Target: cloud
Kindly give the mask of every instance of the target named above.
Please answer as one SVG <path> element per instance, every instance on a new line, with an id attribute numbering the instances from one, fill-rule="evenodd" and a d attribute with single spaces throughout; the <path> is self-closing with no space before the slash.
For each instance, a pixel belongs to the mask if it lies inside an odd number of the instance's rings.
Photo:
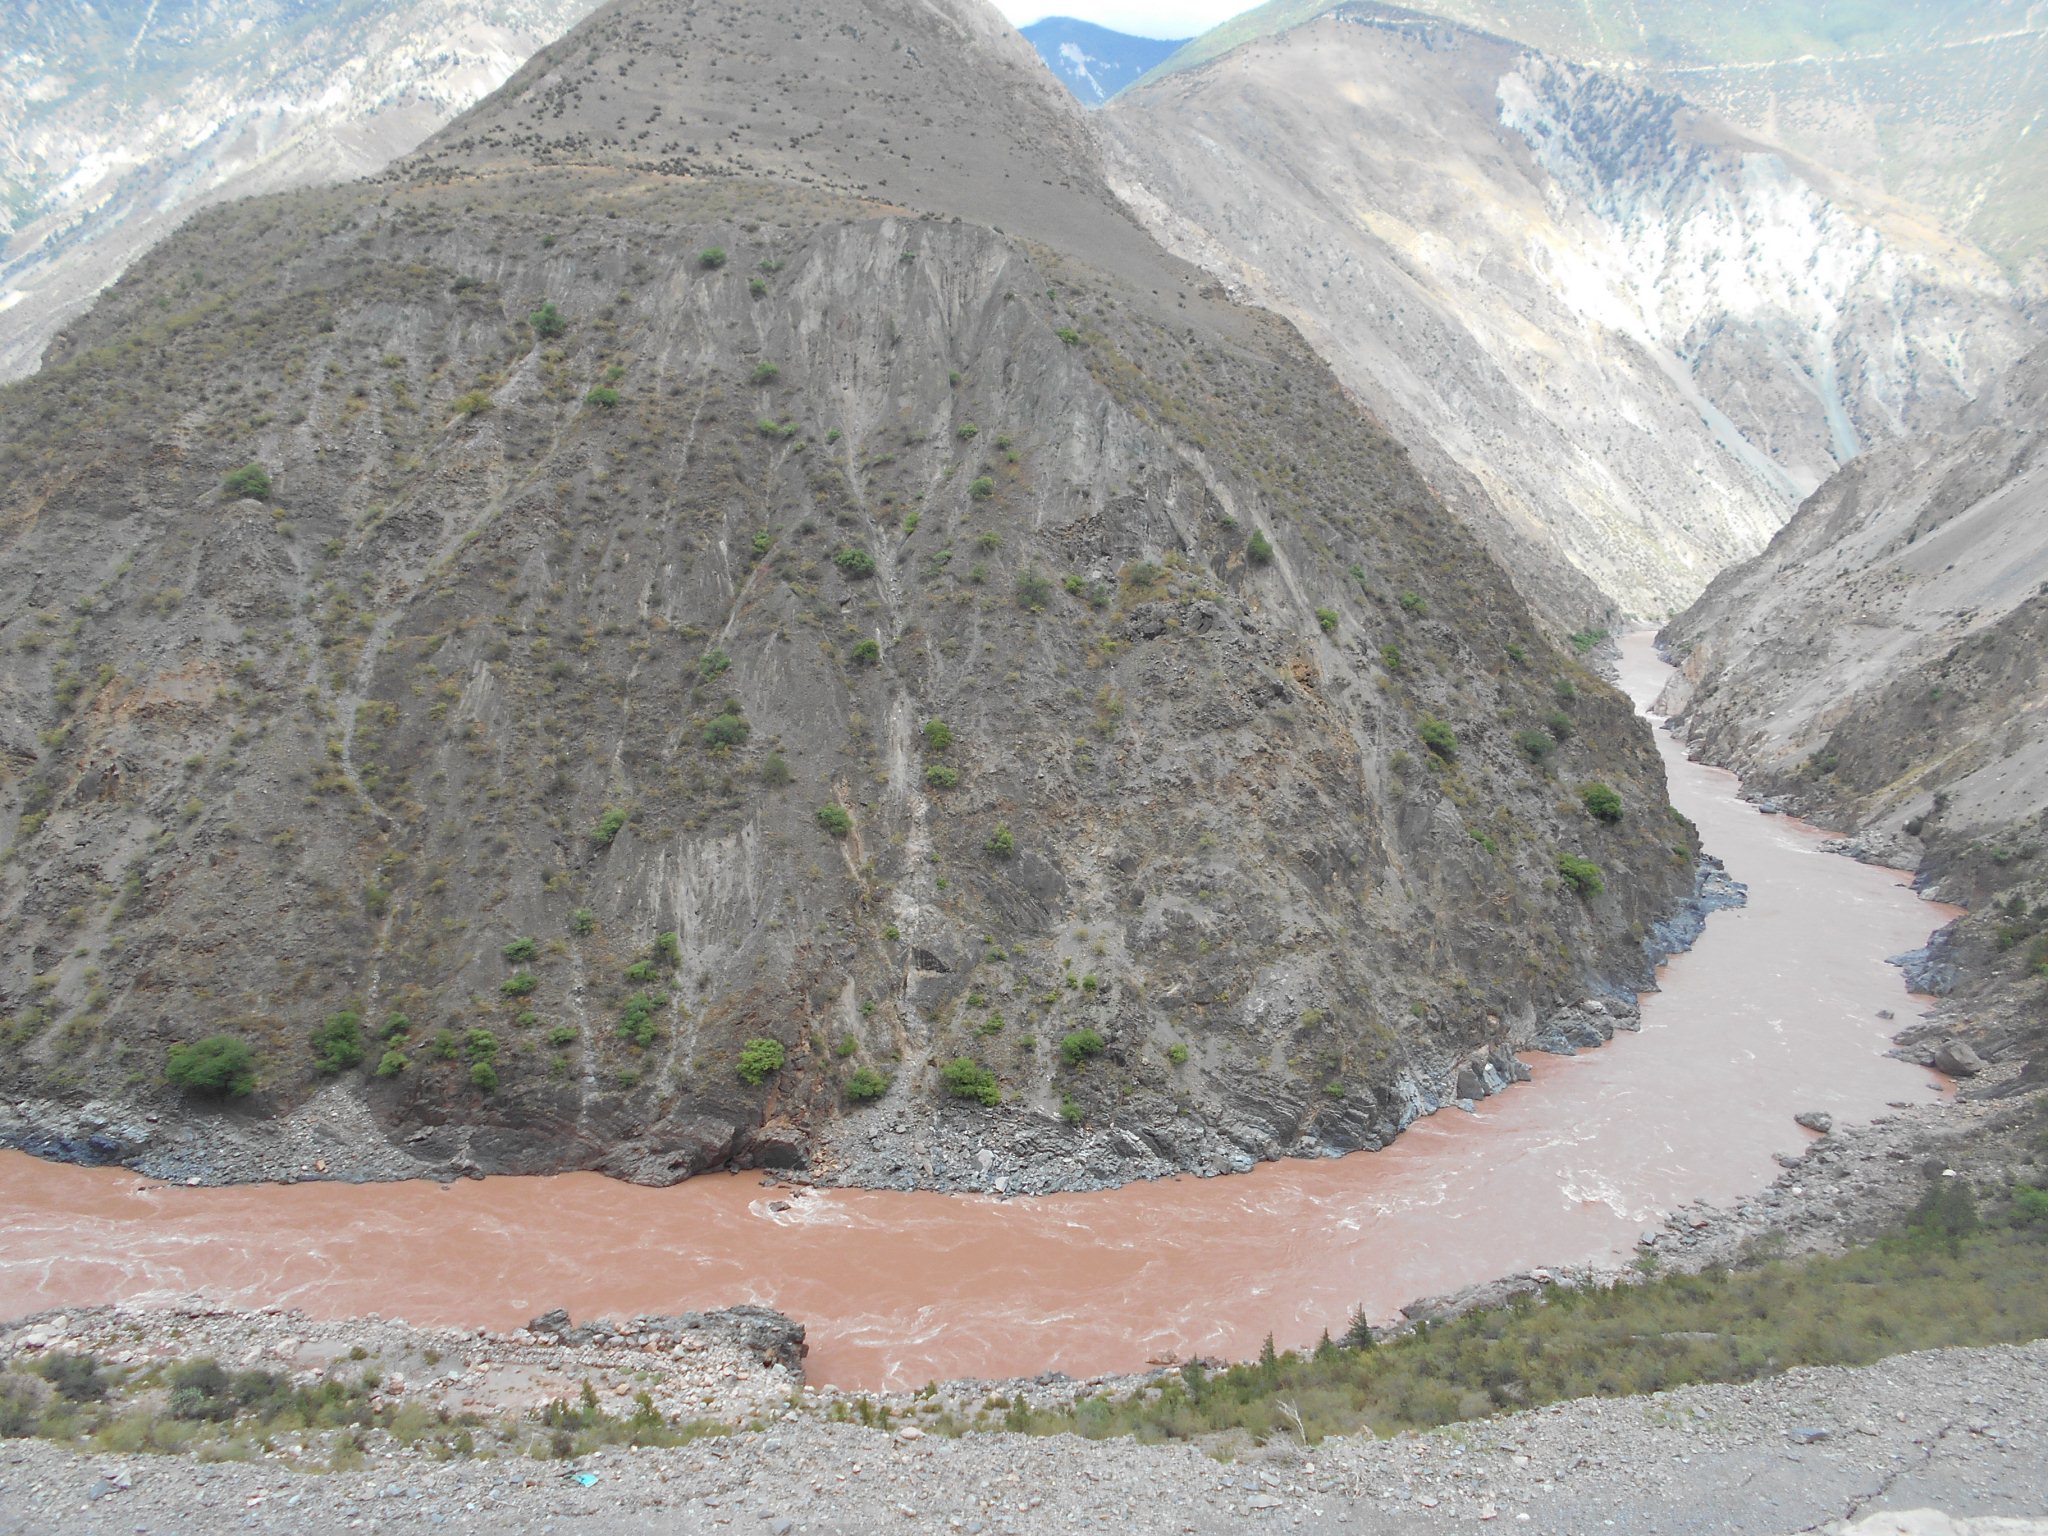
<path id="1" fill-rule="evenodd" d="M 996 0 L 999 9 L 1012 23 L 1020 27 L 1048 16 L 1069 16 L 1128 34 L 1158 38 L 1190 38 L 1243 11 L 1243 0 L 1067 0 L 1063 3 L 1028 3 L 1024 0 Z"/>

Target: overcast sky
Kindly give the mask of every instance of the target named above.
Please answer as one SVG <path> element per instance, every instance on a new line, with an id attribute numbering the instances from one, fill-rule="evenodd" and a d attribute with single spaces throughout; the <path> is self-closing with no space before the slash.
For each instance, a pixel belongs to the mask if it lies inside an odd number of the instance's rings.
<path id="1" fill-rule="evenodd" d="M 995 0 L 999 8 L 1012 23 L 1021 27 L 1047 16 L 1070 16 L 1129 34 L 1160 38 L 1184 38 L 1194 36 L 1242 11 L 1258 0 L 1068 0 L 1064 3 L 1024 3 L 1020 0 Z"/>

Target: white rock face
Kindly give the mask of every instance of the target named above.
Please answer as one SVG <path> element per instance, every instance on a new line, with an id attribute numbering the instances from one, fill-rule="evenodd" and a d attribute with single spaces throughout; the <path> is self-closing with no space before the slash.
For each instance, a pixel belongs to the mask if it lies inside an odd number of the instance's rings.
<path id="1" fill-rule="evenodd" d="M 282 0 L 189 0 L 172 8 L 150 0 L 111 0 L 98 6 L 26 0 L 0 10 L 0 380 L 34 371 L 45 345 L 142 251 L 207 202 L 374 172 L 505 81 L 530 55 L 592 9 L 597 0 L 321 0 L 295 6 Z"/>
<path id="2" fill-rule="evenodd" d="M 1352 7 L 1123 96 L 1102 114 L 1120 156 L 1123 194 L 1178 251 L 1290 316 L 1324 349 L 1348 384 L 1433 466 L 1478 481 L 1501 523 L 1528 549 L 1554 548 L 1634 615 L 1659 617 L 1685 606 L 1723 566 L 1758 551 L 1803 496 L 1853 453 L 1948 413 L 2006 370 L 2037 337 L 1993 262 L 1898 206 L 1749 138 L 1669 97 L 1454 26 Z"/>

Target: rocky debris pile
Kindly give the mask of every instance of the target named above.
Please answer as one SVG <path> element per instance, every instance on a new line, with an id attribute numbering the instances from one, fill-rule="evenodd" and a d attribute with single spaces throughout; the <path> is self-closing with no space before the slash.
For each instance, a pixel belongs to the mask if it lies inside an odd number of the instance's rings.
<path id="1" fill-rule="evenodd" d="M 715 1311 L 640 1316 L 618 1325 L 605 1318 L 574 1325 L 566 1309 L 556 1308 L 528 1322 L 526 1333 L 566 1348 L 668 1350 L 673 1353 L 700 1352 L 719 1343 L 735 1346 L 763 1365 L 782 1368 L 800 1379 L 803 1359 L 808 1354 L 804 1326 L 778 1311 L 750 1304 Z"/>
<path id="2" fill-rule="evenodd" d="M 1650 924 L 1644 939 L 1645 955 L 1653 966 L 1675 954 L 1691 949 L 1704 930 L 1707 917 L 1716 911 L 1742 907 L 1748 902 L 1748 885 L 1729 876 L 1721 859 L 1703 853 L 1695 863 L 1693 895 L 1667 915 Z"/>
<path id="3" fill-rule="evenodd" d="M 369 1385 L 372 1408 L 411 1402 L 451 1413 L 522 1419 L 557 1401 L 575 1401 L 584 1383 L 614 1412 L 643 1390 L 666 1419 L 740 1425 L 780 1411 L 802 1384 L 803 1327 L 759 1306 L 639 1321 L 620 1330 L 599 1324 L 572 1327 L 562 1313 L 549 1313 L 524 1330 L 420 1328 L 380 1317 L 328 1321 L 281 1309 L 253 1311 L 198 1307 L 154 1308 L 117 1306 L 48 1312 L 0 1325 L 0 1368 L 55 1353 L 90 1353 L 109 1365 L 144 1368 L 212 1357 L 230 1371 L 262 1369 L 289 1374 L 298 1385 L 325 1381 Z"/>
<path id="4" fill-rule="evenodd" d="M 1570 1056 L 1583 1049 L 1592 1049 L 1611 1041 L 1617 1031 L 1637 1031 L 1641 1029 L 1640 1010 L 1633 1002 L 1593 998 L 1559 1010 L 1545 1021 L 1529 1047 L 1550 1054 Z"/>

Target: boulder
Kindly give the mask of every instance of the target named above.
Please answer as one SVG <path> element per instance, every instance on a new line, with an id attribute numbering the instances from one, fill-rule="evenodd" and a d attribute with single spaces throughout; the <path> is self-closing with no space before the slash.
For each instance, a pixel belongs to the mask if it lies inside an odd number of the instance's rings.
<path id="1" fill-rule="evenodd" d="M 1829 1134 L 1833 1126 L 1832 1116 L 1823 1111 L 1813 1110 L 1801 1112 L 1795 1115 L 1795 1124 L 1823 1135 Z"/>
<path id="2" fill-rule="evenodd" d="M 1951 1038 L 1941 1042 L 1934 1051 L 1933 1064 L 1936 1069 L 1954 1077 L 1972 1077 L 1984 1071 L 1986 1064 L 1973 1048 L 1964 1042 Z"/>

